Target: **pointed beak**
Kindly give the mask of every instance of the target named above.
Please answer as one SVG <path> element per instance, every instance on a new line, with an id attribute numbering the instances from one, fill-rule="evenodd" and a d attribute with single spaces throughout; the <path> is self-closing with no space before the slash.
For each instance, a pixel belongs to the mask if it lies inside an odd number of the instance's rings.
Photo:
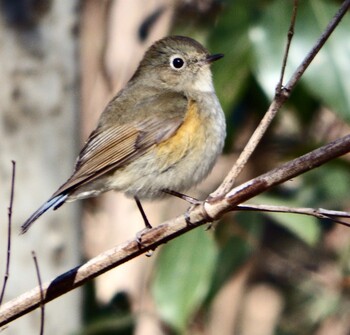
<path id="1" fill-rule="evenodd" d="M 211 64 L 211 63 L 220 59 L 225 56 L 223 55 L 225 54 L 213 54 L 215 55 L 211 55 L 207 56 L 207 58 L 205 60 L 206 63 Z"/>

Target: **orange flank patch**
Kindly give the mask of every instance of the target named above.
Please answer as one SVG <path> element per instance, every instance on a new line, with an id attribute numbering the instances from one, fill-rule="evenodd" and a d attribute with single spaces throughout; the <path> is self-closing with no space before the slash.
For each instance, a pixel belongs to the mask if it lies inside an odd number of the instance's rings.
<path id="1" fill-rule="evenodd" d="M 183 158 L 188 151 L 192 151 L 201 146 L 205 140 L 202 122 L 198 112 L 198 107 L 196 102 L 190 101 L 188 105 L 188 110 L 183 122 L 174 135 L 157 146 L 157 153 L 159 165 L 162 169 L 166 169 L 175 164 Z"/>

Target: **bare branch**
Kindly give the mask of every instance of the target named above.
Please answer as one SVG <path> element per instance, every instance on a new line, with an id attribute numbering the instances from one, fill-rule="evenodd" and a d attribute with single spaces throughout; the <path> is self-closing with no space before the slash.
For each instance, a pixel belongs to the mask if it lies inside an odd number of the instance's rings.
<path id="1" fill-rule="evenodd" d="M 44 333 L 44 328 L 45 314 L 45 310 L 44 297 L 42 288 L 42 284 L 40 272 L 37 257 L 35 251 L 32 251 L 32 256 L 34 261 L 35 267 L 36 272 L 39 286 L 40 294 L 40 307 L 41 311 L 40 326 L 40 333 L 38 334 L 43 335 Z"/>
<path id="2" fill-rule="evenodd" d="M 237 210 L 251 211 L 283 213 L 287 213 L 307 215 L 315 217 L 321 219 L 328 219 L 345 226 L 350 227 L 350 223 L 337 219 L 339 217 L 343 217 L 350 218 L 350 214 L 349 212 L 329 210 L 320 208 L 317 209 L 313 208 L 308 208 L 300 207 L 296 208 L 285 206 L 266 205 L 258 204 L 241 204 L 237 206 Z"/>
<path id="3" fill-rule="evenodd" d="M 237 177 L 243 169 L 252 154 L 266 131 L 277 113 L 282 106 L 289 97 L 291 92 L 294 88 L 301 77 L 312 61 L 346 13 L 350 6 L 350 0 L 345 0 L 338 11 L 330 22 L 324 32 L 311 50 L 296 70 L 286 85 L 279 94 L 276 94 L 268 110 L 255 131 L 251 137 L 231 170 L 217 190 L 214 191 L 211 195 L 212 198 L 220 197 L 227 193 L 233 186 Z"/>
<path id="4" fill-rule="evenodd" d="M 138 243 L 136 239 L 126 242 L 100 254 L 86 263 L 63 274 L 52 281 L 44 284 L 6 303 L 0 310 L 0 327 L 39 307 L 42 303 L 46 303 L 82 285 L 87 281 L 140 255 L 201 225 L 221 218 L 223 214 L 232 210 L 237 210 L 239 204 L 265 191 L 271 187 L 319 166 L 350 151 L 350 134 L 298 158 L 286 163 L 275 169 L 265 174 L 251 180 L 232 190 L 224 197 L 207 199 L 200 205 L 196 206 L 186 214 L 166 222 L 142 234 L 142 244 Z M 191 225 L 186 223 L 187 218 L 191 220 Z"/>
<path id="5" fill-rule="evenodd" d="M 12 161 L 12 174 L 11 183 L 10 200 L 8 210 L 8 231 L 7 250 L 6 265 L 3 284 L 0 296 L 0 306 L 1 306 L 4 296 L 7 283 L 9 276 L 10 261 L 11 249 L 11 235 L 12 219 L 13 203 L 14 197 L 15 179 L 16 165 L 15 161 Z"/>
<path id="6" fill-rule="evenodd" d="M 341 138 L 304 155 L 286 163 L 262 175 L 244 183 L 228 192 L 225 196 L 214 198 L 209 198 L 204 205 L 205 210 L 208 216 L 215 219 L 220 217 L 224 213 L 235 208 L 240 204 L 269 189 L 273 186 L 280 184 L 303 173 L 315 168 L 325 163 L 330 160 L 347 153 L 350 151 L 350 135 Z"/>
<path id="7" fill-rule="evenodd" d="M 334 16 L 323 33 L 310 51 L 296 70 L 284 88 L 285 91 L 289 94 L 296 85 L 299 80 L 317 54 L 326 42 L 340 22 L 349 9 L 350 7 L 350 0 L 345 0 L 342 4 L 338 11 Z"/>
<path id="8" fill-rule="evenodd" d="M 285 50 L 281 69 L 281 73 L 279 81 L 276 87 L 276 94 L 280 94 L 282 90 L 285 71 L 288 58 L 289 54 L 289 51 L 293 36 L 294 36 L 294 30 L 297 13 L 298 5 L 298 0 L 294 0 L 293 9 L 289 30 L 288 31 L 287 42 Z"/>

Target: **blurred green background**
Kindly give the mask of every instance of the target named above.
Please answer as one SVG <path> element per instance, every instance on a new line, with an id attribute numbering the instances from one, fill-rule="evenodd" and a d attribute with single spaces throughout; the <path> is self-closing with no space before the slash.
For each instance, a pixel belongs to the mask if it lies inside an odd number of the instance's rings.
<path id="1" fill-rule="evenodd" d="M 165 308 L 164 318 L 180 333 L 193 333 L 188 328 L 192 320 L 204 321 L 203 317 L 212 307 L 211 302 L 222 287 L 236 276 L 243 267 L 252 264 L 243 294 L 247 294 L 250 288 L 263 283 L 275 288 L 282 298 L 283 307 L 275 322 L 274 334 L 323 334 L 326 324 L 335 323 L 332 333 L 347 334 L 349 328 L 349 301 L 347 279 L 349 269 L 349 241 L 336 240 L 336 229 L 347 230 L 310 217 L 281 214 L 241 213 L 227 216 L 218 226 L 213 236 L 199 237 L 207 234 L 198 230 L 190 236 L 182 237 L 164 248 L 159 258 L 159 269 L 155 272 L 154 293 L 161 309 Z M 229 135 L 226 148 L 228 152 L 242 149 L 234 145 L 236 137 L 247 136 L 247 118 L 253 129 L 266 110 L 273 96 L 279 76 L 293 5 L 293 1 L 221 1 L 215 18 L 200 21 L 203 29 L 197 34 L 203 34 L 207 39 L 210 50 L 224 52 L 225 58 L 215 66 L 214 71 L 217 92 L 227 116 Z M 280 113 L 249 164 L 251 174 L 255 175 L 323 144 L 347 132 L 350 115 L 350 41 L 349 37 L 350 18 L 346 17 L 307 71 L 291 98 Z M 298 207 L 319 207 L 346 210 L 349 206 L 349 158 L 343 158 L 302 176 L 257 198 L 253 202 Z M 309 51 L 337 10 L 340 2 L 332 1 L 300 1 L 294 35 L 287 65 L 286 81 Z M 189 255 L 193 249 L 200 250 L 196 259 L 189 259 L 187 284 L 194 288 L 181 289 L 182 282 L 171 281 L 163 274 L 172 263 L 183 262 L 183 257 L 178 257 L 177 250 L 184 252 L 186 242 Z M 240 334 L 240 323 L 245 316 L 240 311 L 235 334 Z M 201 295 L 195 290 L 202 286 Z M 205 263 L 207 273 L 202 269 Z M 240 307 L 245 304 L 242 298 Z"/>
<path id="2" fill-rule="evenodd" d="M 349 276 L 349 232 L 346 228 L 310 217 L 287 214 L 230 213 L 218 224 L 215 230 L 206 231 L 200 228 L 165 245 L 159 252 L 151 284 L 151 289 L 163 327 L 164 334 L 274 334 L 278 335 L 325 334 L 350 334 Z M 279 77 L 293 5 L 292 1 L 260 1 L 210 1 L 210 6 L 202 13 L 193 1 L 177 7 L 172 33 L 190 36 L 199 40 L 213 53 L 224 53 L 225 57 L 213 66 L 215 86 L 227 118 L 228 136 L 224 153 L 239 153 L 271 102 Z M 291 97 L 279 114 L 248 164 L 242 180 L 250 178 L 348 133 L 350 117 L 350 17 L 345 18 L 306 72 Z M 282 185 L 255 199 L 254 203 L 347 210 L 349 206 L 349 157 L 343 157 Z M 287 80 L 309 51 L 339 7 L 341 1 L 307 0 L 299 2 L 295 31 L 288 60 L 285 78 Z M 265 313 L 271 307 L 271 327 L 264 331 L 264 322 L 251 312 L 255 309 Z M 222 314 L 222 327 L 212 329 L 214 313 Z M 216 302 L 226 289 L 228 301 L 218 309 Z M 232 325 L 228 332 L 224 323 L 230 320 L 230 308 Z M 132 334 L 132 329 L 123 333 L 114 330 L 113 334 Z M 239 287 L 234 291 L 227 289 L 236 283 Z M 133 324 L 131 316 L 129 327 Z"/>
<path id="3" fill-rule="evenodd" d="M 228 214 L 210 230 L 201 227 L 162 246 L 153 255 L 146 287 L 139 285 L 151 302 L 152 315 L 147 315 L 158 327 L 158 333 L 144 331 L 141 335 L 311 335 L 348 335 L 350 327 L 350 229 L 331 222 L 301 215 L 246 212 L 234 212 Z M 168 6 L 174 6 L 169 34 L 181 34 L 197 39 L 213 53 L 224 53 L 225 57 L 212 66 L 216 91 L 226 115 L 228 135 L 222 159 L 232 165 L 269 106 L 279 79 L 293 6 L 293 0 L 169 0 Z M 350 132 L 350 17 L 347 15 L 308 69 L 284 107 L 279 113 L 238 180 L 239 184 Z M 264 204 L 348 210 L 350 206 L 349 186 L 350 182 L 349 156 L 344 156 L 279 186 L 250 201 L 255 204 Z M 83 318 L 82 328 L 76 335 L 134 334 L 141 311 L 134 307 L 140 303 L 127 292 L 117 292 L 107 304 L 99 300 L 95 282 L 84 285 Z M 285 83 L 310 50 L 340 6 L 342 1 L 330 0 L 303 0 L 299 2 L 294 35 L 288 59 L 285 77 Z M 104 83 L 90 68 L 80 75 L 93 76 L 90 95 L 102 87 L 106 91 L 114 89 L 113 80 L 122 75 L 98 57 L 96 64 L 102 63 Z M 16 43 L 22 44 L 16 33 L 24 31 L 23 42 L 32 34 L 38 38 L 59 39 L 51 30 L 41 36 L 32 26 L 39 14 L 29 15 L 29 21 L 14 32 L 9 29 L 10 36 L 15 36 Z M 98 3 L 102 5 L 107 24 L 101 30 L 109 28 L 109 5 L 124 1 L 87 0 L 73 11 L 78 22 L 81 18 L 83 5 L 89 3 L 96 10 Z M 86 29 L 92 40 L 89 51 L 95 55 L 107 49 L 108 38 L 102 41 L 94 35 L 95 31 Z M 147 36 L 147 32 L 163 13 L 161 6 L 140 28 L 139 45 Z M 11 24 L 12 7 L 18 2 L 2 1 L 8 11 L 4 13 Z M 44 6 L 55 1 L 20 1 L 26 14 L 26 5 L 36 3 Z M 71 35 L 79 37 L 86 26 L 72 27 Z M 78 104 L 93 105 L 96 98 L 92 95 Z M 38 53 L 35 44 L 24 47 Z M 77 68 L 84 62 L 77 56 Z M 99 253 L 91 249 L 86 257 Z M 51 164 L 57 164 L 57 157 L 52 157 Z M 85 116 L 92 125 L 94 117 Z M 62 91 L 72 89 L 72 87 L 63 86 Z M 121 224 L 131 221 L 128 216 Z M 47 320 L 55 316 L 47 313 Z M 130 225 L 133 235 L 135 226 Z"/>

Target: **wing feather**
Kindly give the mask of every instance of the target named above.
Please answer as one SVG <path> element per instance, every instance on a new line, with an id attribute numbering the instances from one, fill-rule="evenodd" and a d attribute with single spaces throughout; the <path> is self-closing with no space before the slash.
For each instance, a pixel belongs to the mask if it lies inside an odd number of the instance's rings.
<path id="1" fill-rule="evenodd" d="M 173 94 L 170 96 L 158 96 L 139 107 L 142 108 L 142 115 L 148 115 L 142 120 L 137 120 L 107 127 L 100 126 L 92 133 L 78 157 L 73 175 L 54 193 L 53 197 L 71 190 L 75 190 L 80 186 L 96 179 L 99 177 L 132 161 L 144 154 L 150 147 L 167 139 L 173 135 L 183 122 L 186 112 L 187 100 L 182 96 Z M 160 106 L 167 109 L 167 113 L 154 113 L 153 110 L 159 111 Z M 165 119 L 164 115 L 169 115 Z"/>

